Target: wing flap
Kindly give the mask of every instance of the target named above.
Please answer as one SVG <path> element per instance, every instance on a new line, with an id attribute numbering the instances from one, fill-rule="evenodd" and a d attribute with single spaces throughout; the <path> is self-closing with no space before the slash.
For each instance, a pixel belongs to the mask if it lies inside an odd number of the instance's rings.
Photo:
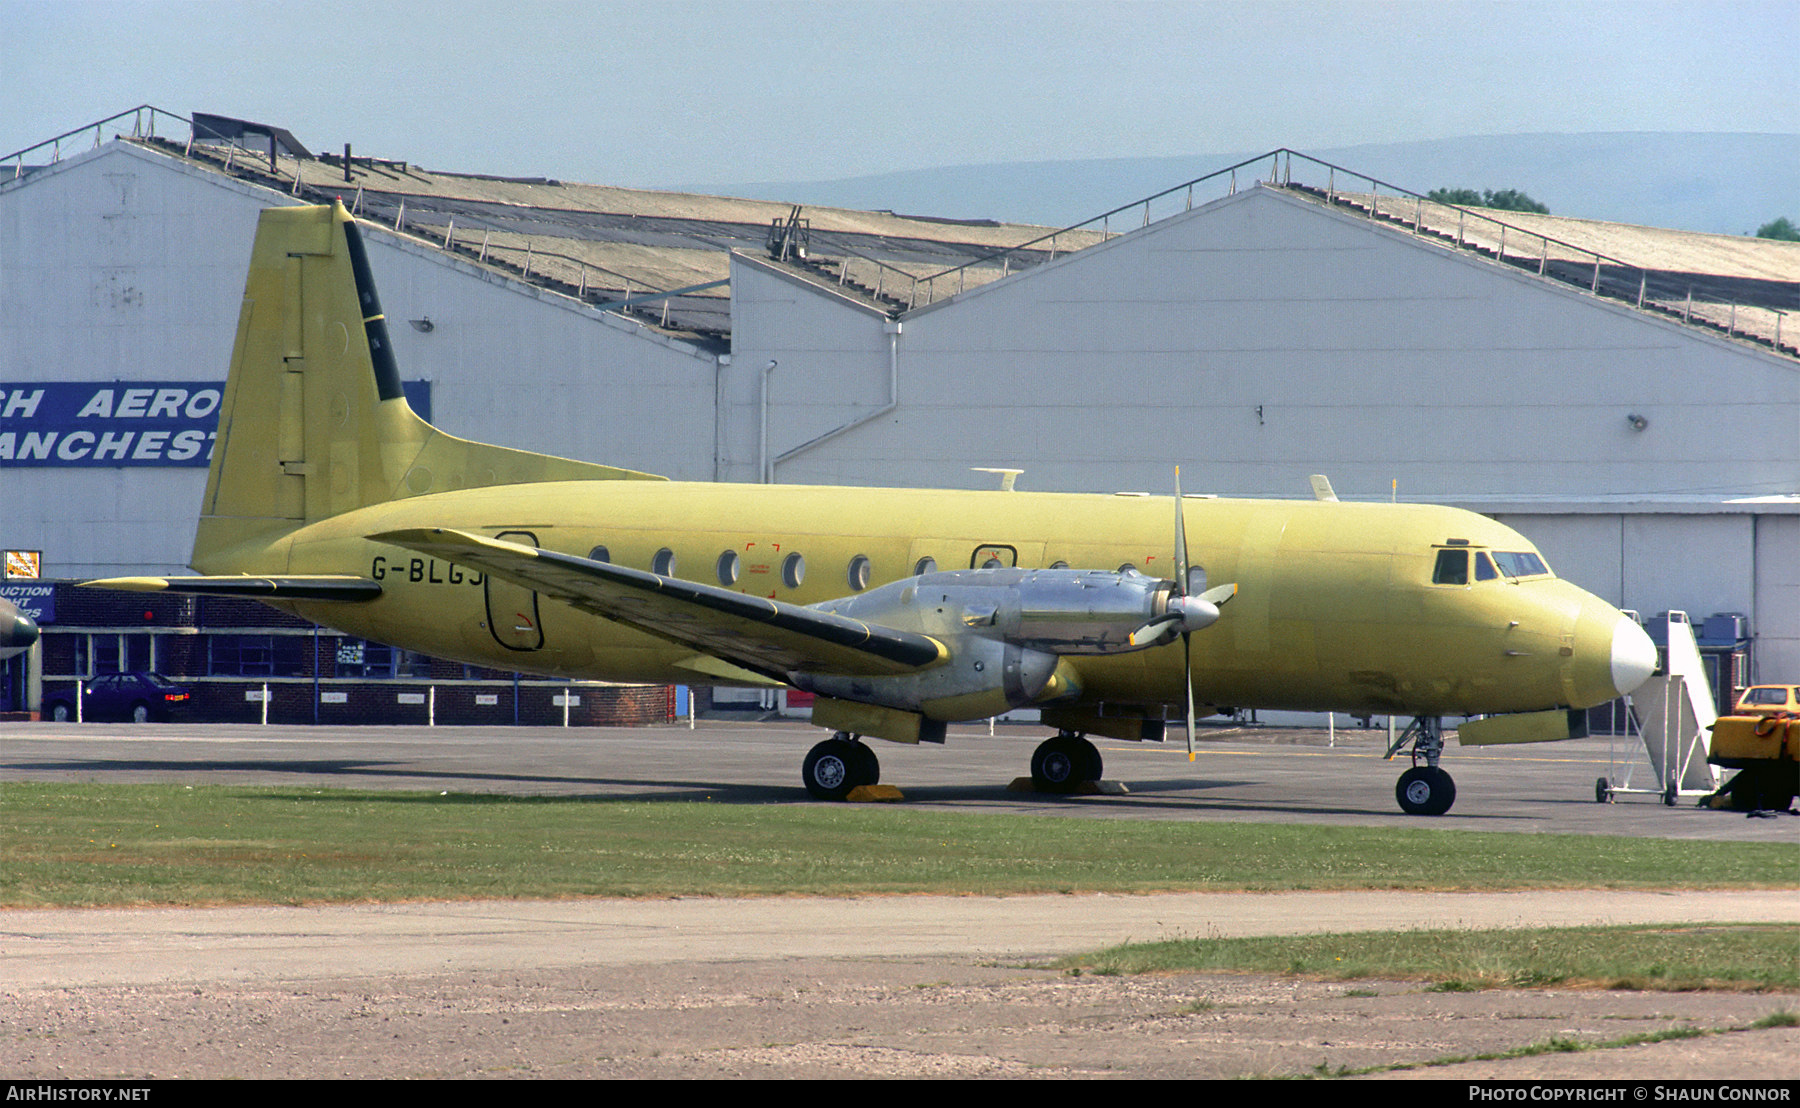
<path id="1" fill-rule="evenodd" d="M 366 602 L 381 596 L 382 586 L 374 580 L 351 576 L 325 575 L 279 576 L 122 577 L 81 582 L 82 586 L 136 592 L 167 592 L 206 596 L 230 597 L 269 601 L 317 601 Z"/>
<path id="2" fill-rule="evenodd" d="M 486 571 L 597 616 L 621 622 L 777 680 L 795 672 L 859 675 L 903 674 L 936 665 L 948 656 L 943 646 L 930 636 L 885 627 L 818 610 L 451 529 L 423 528 L 372 534 L 369 538 Z"/>

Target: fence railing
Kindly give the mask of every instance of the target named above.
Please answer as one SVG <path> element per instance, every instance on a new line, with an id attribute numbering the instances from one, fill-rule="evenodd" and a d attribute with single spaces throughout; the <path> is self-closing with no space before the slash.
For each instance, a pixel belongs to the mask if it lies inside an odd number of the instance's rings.
<path id="1" fill-rule="evenodd" d="M 48 149 L 50 157 L 45 164 L 56 164 L 65 154 L 64 143 L 92 132 L 92 139 L 84 148 L 96 148 L 104 142 L 107 127 L 127 118 L 132 120 L 131 138 L 154 137 L 157 118 L 161 117 L 186 127 L 192 128 L 191 119 L 145 104 L 71 130 L 0 157 L 0 168 L 11 165 L 14 180 L 23 175 L 27 157 Z"/>
<path id="2" fill-rule="evenodd" d="M 829 249 L 846 256 L 839 282 L 848 279 L 852 263 L 874 276 L 887 297 L 911 310 L 1068 252 L 1150 224 L 1237 191 L 1240 185 L 1265 183 L 1312 194 L 1334 208 L 1349 210 L 1428 238 L 1642 309 L 1652 309 L 1787 353 L 1800 354 L 1790 311 L 1771 304 L 1746 301 L 1732 294 L 1732 287 L 1756 283 L 1726 276 L 1709 281 L 1647 268 L 1480 211 L 1436 201 L 1398 185 L 1281 147 L 1189 180 L 1013 246 L 994 250 L 959 265 L 924 274 L 911 272 L 835 244 Z M 1302 166 L 1302 182 L 1294 181 L 1295 162 Z M 1066 241 L 1083 235 L 1080 245 Z"/>

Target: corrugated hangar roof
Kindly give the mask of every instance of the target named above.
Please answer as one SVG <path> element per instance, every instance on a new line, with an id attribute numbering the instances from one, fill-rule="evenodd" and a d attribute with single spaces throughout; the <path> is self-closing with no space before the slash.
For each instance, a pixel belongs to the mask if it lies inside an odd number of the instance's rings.
<path id="1" fill-rule="evenodd" d="M 538 177 L 502 177 L 429 170 L 405 161 L 357 156 L 309 155 L 285 130 L 200 114 L 207 126 L 187 142 L 136 134 L 120 138 L 195 165 L 320 203 L 340 196 L 359 215 L 541 287 L 582 299 L 712 349 L 726 350 L 730 331 L 728 280 L 731 250 L 769 255 L 802 277 L 894 316 L 1150 223 L 1248 183 L 1275 187 L 1415 236 L 1788 356 L 1800 358 L 1800 243 L 1445 205 L 1289 150 L 1274 151 L 1064 229 L 822 207 L 567 182 Z M 264 141 L 220 140 L 221 122 Z"/>
<path id="2" fill-rule="evenodd" d="M 1463 208 L 1405 195 L 1338 191 L 1294 184 L 1292 190 L 1405 231 L 1600 294 L 1664 316 L 1767 346 L 1789 356 L 1800 354 L 1800 242 L 1694 232 L 1506 210 Z"/>
<path id="3" fill-rule="evenodd" d="M 1030 226 L 792 205 L 763 201 L 593 185 L 530 177 L 502 177 L 429 170 L 398 160 L 352 156 L 348 175 L 341 154 L 305 159 L 266 151 L 140 136 L 128 140 L 197 165 L 321 202 L 338 196 L 360 217 L 381 223 L 537 284 L 605 306 L 699 343 L 723 345 L 729 330 L 729 251 L 770 252 L 799 267 L 822 252 L 889 271 L 868 288 L 872 302 L 904 307 L 904 301 L 885 298 L 895 287 L 1037 239 L 1047 229 Z M 1076 231 L 1061 236 L 1057 249 L 1065 252 L 1103 239 L 1102 233 Z"/>

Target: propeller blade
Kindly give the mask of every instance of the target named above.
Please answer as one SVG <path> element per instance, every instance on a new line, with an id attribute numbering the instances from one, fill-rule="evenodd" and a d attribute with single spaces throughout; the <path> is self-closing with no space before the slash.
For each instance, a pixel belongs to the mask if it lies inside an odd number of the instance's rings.
<path id="1" fill-rule="evenodd" d="M 1195 759 L 1195 713 L 1191 648 L 1191 631 L 1211 625 L 1219 616 L 1217 605 L 1206 596 L 1196 599 L 1187 597 L 1189 574 L 1189 559 L 1179 469 L 1176 465 L 1174 478 L 1175 506 L 1175 546 L 1176 582 L 1169 601 L 1172 612 L 1178 608 L 1183 648 L 1183 666 L 1186 706 L 1185 726 L 1187 755 L 1191 764 Z"/>
<path id="2" fill-rule="evenodd" d="M 1188 548 L 1185 531 L 1182 495 L 1180 485 L 1179 466 L 1175 466 L 1175 590 L 1173 596 L 1186 596 L 1188 570 Z"/>
<path id="3" fill-rule="evenodd" d="M 1129 645 L 1135 648 L 1153 646 L 1171 637 L 1180 627 L 1183 615 L 1175 610 L 1170 613 L 1153 619 L 1129 635 Z"/>
<path id="4" fill-rule="evenodd" d="M 1215 607 L 1221 607 L 1236 594 L 1237 586 L 1234 582 L 1221 585 L 1211 588 L 1202 593 L 1197 599 L 1208 603 Z"/>
<path id="5" fill-rule="evenodd" d="M 1192 675 L 1191 648 L 1191 637 L 1185 633 L 1183 637 L 1184 655 L 1184 670 L 1186 694 L 1186 741 L 1188 762 L 1193 763 L 1196 759 L 1194 747 L 1196 730 L 1195 709 Z"/>

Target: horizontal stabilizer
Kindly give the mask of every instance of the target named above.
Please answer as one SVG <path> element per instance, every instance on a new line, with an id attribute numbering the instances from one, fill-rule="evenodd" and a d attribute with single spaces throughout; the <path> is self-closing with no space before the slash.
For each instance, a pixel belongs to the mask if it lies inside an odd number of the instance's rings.
<path id="1" fill-rule="evenodd" d="M 82 586 L 137 592 L 163 592 L 274 601 L 320 601 L 365 602 L 380 597 L 382 586 L 373 580 L 350 576 L 317 575 L 313 576 L 206 576 L 184 577 L 125 577 L 82 582 Z"/>

